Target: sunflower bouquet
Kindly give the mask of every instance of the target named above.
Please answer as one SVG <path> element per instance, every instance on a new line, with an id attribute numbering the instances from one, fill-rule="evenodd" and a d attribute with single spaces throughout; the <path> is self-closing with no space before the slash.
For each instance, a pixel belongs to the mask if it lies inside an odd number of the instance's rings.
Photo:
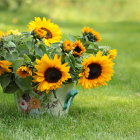
<path id="1" fill-rule="evenodd" d="M 66 40 L 61 40 L 62 33 L 58 25 L 55 24 L 45 18 L 42 19 L 37 17 L 27 25 L 29 31 L 25 32 L 20 32 L 17 30 L 10 30 L 4 33 L 5 32 L 0 31 L 0 83 L 2 87 L 4 93 L 14 93 L 18 101 L 19 108 L 24 112 L 29 113 L 33 112 L 37 113 L 43 108 L 50 112 L 50 111 L 55 110 L 57 113 L 62 111 L 66 111 L 68 107 L 72 103 L 73 97 L 77 94 L 77 90 L 69 90 L 68 85 L 75 83 L 80 85 L 84 88 L 93 88 L 98 87 L 103 85 L 107 85 L 107 83 L 111 78 L 114 72 L 113 69 L 114 62 L 113 61 L 117 55 L 117 51 L 115 49 L 111 50 L 110 47 L 104 46 L 100 46 L 96 43 L 102 40 L 100 34 L 91 28 L 85 26 L 82 30 L 82 34 L 78 36 L 69 35 Z M 61 102 L 62 97 L 59 98 L 60 93 L 56 94 L 59 89 L 61 93 L 65 91 L 64 102 Z M 58 109 L 57 106 L 61 107 L 63 109 Z M 66 89 L 61 89 L 64 87 Z M 55 98 L 52 100 L 53 96 Z"/>

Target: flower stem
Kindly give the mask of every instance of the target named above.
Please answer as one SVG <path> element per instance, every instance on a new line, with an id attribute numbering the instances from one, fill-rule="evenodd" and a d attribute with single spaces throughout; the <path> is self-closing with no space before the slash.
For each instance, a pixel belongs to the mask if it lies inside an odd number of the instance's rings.
<path id="1" fill-rule="evenodd" d="M 51 91 L 53 92 L 55 98 L 57 99 L 56 92 L 55 90 Z"/>

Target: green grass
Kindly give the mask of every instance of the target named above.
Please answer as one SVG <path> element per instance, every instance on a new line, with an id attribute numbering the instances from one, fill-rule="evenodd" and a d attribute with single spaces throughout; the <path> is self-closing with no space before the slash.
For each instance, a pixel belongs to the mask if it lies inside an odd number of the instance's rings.
<path id="1" fill-rule="evenodd" d="M 95 22 L 92 20 L 87 22 L 78 20 L 79 22 L 68 20 L 70 21 L 66 21 L 58 19 L 54 19 L 62 28 L 62 30 L 65 34 L 69 33 L 76 34 L 80 34 L 80 30 L 84 25 L 93 27 L 101 33 L 103 39 L 100 45 L 107 45 L 112 47 L 118 49 L 118 56 L 116 60 L 115 73 L 114 77 L 107 87 L 103 87 L 95 89 L 89 90 L 84 90 L 78 86 L 79 93 L 76 97 L 73 104 L 71 108 L 68 116 L 60 118 L 54 117 L 47 115 L 42 116 L 38 118 L 31 118 L 27 116 L 23 116 L 18 113 L 15 104 L 13 95 L 3 94 L 0 88 L 0 140 L 26 140 L 24 139 L 30 140 L 34 139 L 39 140 L 52 139 L 52 140 L 56 139 L 60 140 L 64 139 L 68 139 L 73 140 L 73 139 L 102 140 L 140 140 L 140 73 L 139 75 L 140 67 L 139 63 L 140 61 L 139 49 L 140 39 L 139 41 L 140 23 L 138 22 Z M 35 16 L 44 16 L 44 13 L 29 13 L 29 16 L 25 11 L 25 15 L 21 16 L 24 12 L 14 13 L 10 13 L 5 11 L 1 11 L 0 14 L 1 18 L 0 21 L 1 23 L 0 28 L 5 30 L 9 28 L 18 28 L 22 30 L 25 29 L 25 25 Z M 19 20 L 17 24 L 12 24 L 12 19 L 16 17 Z M 3 16 L 4 12 L 7 16 Z"/>
<path id="2" fill-rule="evenodd" d="M 86 139 L 113 140 L 111 139 L 120 140 L 139 140 L 140 138 L 140 83 L 140 79 L 139 72 L 140 68 L 139 63 L 140 58 L 139 55 L 139 43 L 140 45 L 139 34 L 140 30 L 139 23 L 97 23 L 92 26 L 98 29 L 101 33 L 103 37 L 103 41 L 101 44 L 113 46 L 111 47 L 118 49 L 119 53 L 117 58 L 115 67 L 116 73 L 109 85 L 109 86 L 91 90 L 82 90 L 81 88 L 77 87 L 79 91 L 79 95 L 75 98 L 73 106 L 70 110 L 69 115 L 63 118 L 59 118 L 53 117 L 46 115 L 40 118 L 36 118 L 24 117 L 17 112 L 14 101 L 13 95 L 9 95 L 1 93 L 0 96 L 0 136 L 7 140 L 30 139 Z M 65 24 L 61 23 L 64 31 L 66 33 L 70 31 L 75 34 L 79 33 L 80 26 L 72 23 L 73 27 L 67 27 Z"/>
<path id="3" fill-rule="evenodd" d="M 16 140 L 23 139 L 46 139 L 44 138 L 53 139 L 88 139 L 111 140 L 113 139 L 118 140 L 124 139 L 129 140 L 139 140 L 139 117 L 140 113 L 138 111 L 138 107 L 140 104 L 139 100 L 133 96 L 129 97 L 113 96 L 108 96 L 95 92 L 94 95 L 91 91 L 88 93 L 80 91 L 80 95 L 76 97 L 74 104 L 70 111 L 69 115 L 63 118 L 59 118 L 53 117 L 46 115 L 39 118 L 34 118 L 24 117 L 18 114 L 12 100 L 13 98 L 8 97 L 1 103 L 0 122 L 0 126 L 1 137 L 4 137 L 4 139 L 11 139 Z M 113 95 L 113 88 L 111 93 Z"/>

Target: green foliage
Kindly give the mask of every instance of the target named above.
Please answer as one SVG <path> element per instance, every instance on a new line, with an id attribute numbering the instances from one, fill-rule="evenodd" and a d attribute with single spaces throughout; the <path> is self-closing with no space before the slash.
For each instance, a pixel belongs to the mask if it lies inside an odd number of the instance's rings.
<path id="1" fill-rule="evenodd" d="M 14 75 L 10 73 L 7 73 L 1 76 L 0 77 L 0 82 L 4 93 L 13 93 L 17 91 L 18 87 L 15 81 Z"/>
<path id="2" fill-rule="evenodd" d="M 4 90 L 3 88 L 3 92 L 6 93 L 15 93 L 19 87 L 18 86 L 15 81 L 16 80 L 10 80 L 10 82 Z"/>
<path id="3" fill-rule="evenodd" d="M 11 78 L 11 74 L 5 74 L 1 76 L 0 77 L 0 82 L 3 89 L 4 89 L 10 84 Z"/>
<path id="4" fill-rule="evenodd" d="M 23 92 L 27 91 L 31 91 L 32 89 L 32 83 L 31 85 L 32 81 L 32 78 L 30 77 L 25 78 L 21 78 L 17 76 L 16 75 L 15 82 L 17 85 L 22 91 Z"/>
<path id="5" fill-rule="evenodd" d="M 103 37 L 104 37 L 103 41 L 100 45 L 112 46 L 118 49 L 119 54 L 116 60 L 116 70 L 115 75 L 109 86 L 91 90 L 84 90 L 77 87 L 79 94 L 75 99 L 72 107 L 67 117 L 58 118 L 46 115 L 36 118 L 32 118 L 19 114 L 15 106 L 13 95 L 3 95 L 2 91 L 0 94 L 0 134 L 0 139 L 11 139 L 15 140 L 36 139 L 79 139 L 112 140 L 140 140 L 140 129 L 139 125 L 140 119 L 140 113 L 139 109 L 140 105 L 140 74 L 139 76 L 140 66 L 139 64 L 140 60 L 139 51 L 139 46 L 140 42 L 139 37 L 140 27 L 138 22 L 128 22 L 110 23 L 112 22 L 104 23 L 95 23 L 90 18 L 91 22 L 87 24 L 90 26 L 94 26 L 101 32 Z M 73 34 L 77 34 L 81 28 L 81 21 L 77 18 L 79 23 L 75 23 L 72 21 L 68 24 L 61 21 L 62 27 L 66 34 L 70 30 Z M 22 25 L 28 22 L 24 18 L 24 22 L 21 20 L 20 24 Z M 11 12 L 6 20 L 8 22 L 12 15 Z M 132 8 L 133 5 L 129 4 L 129 8 Z M 129 15 L 130 10 L 127 10 L 127 14 Z M 5 28 L 10 26 L 2 26 L 1 27 Z M 102 16 L 106 17 L 106 12 Z M 130 1 L 136 4 L 136 1 Z M 1 14 L 6 15 L 2 11 Z M 109 10 L 107 7 L 105 11 Z M 108 4 L 108 0 L 105 4 Z M 115 7 L 114 3 L 112 7 Z M 3 18 L 1 15 L 1 21 Z M 128 16 L 124 17 L 128 19 Z M 121 18 L 119 13 L 118 16 Z"/>
<path id="6" fill-rule="evenodd" d="M 30 32 L 24 32 L 22 33 L 18 35 L 11 34 L 7 36 L 3 36 L 0 40 L 0 49 L 1 51 L 0 56 L 1 60 L 7 60 L 12 63 L 12 72 L 11 74 L 7 74 L 0 76 L 1 77 L 1 81 L 0 82 L 2 86 L 4 92 L 10 92 L 10 93 L 17 90 L 20 90 L 24 92 L 28 90 L 29 91 L 31 91 L 33 87 L 32 78 L 33 77 L 25 78 L 20 78 L 18 74 L 17 76 L 17 71 L 21 66 L 25 66 L 32 69 L 33 73 L 35 70 L 34 66 L 35 64 L 35 60 L 37 59 L 41 59 L 44 54 L 47 54 L 52 60 L 56 54 L 57 54 L 62 57 L 62 63 L 67 63 L 70 67 L 70 73 L 72 78 L 67 81 L 68 82 L 78 81 L 79 77 L 79 73 L 81 73 L 83 69 L 82 65 L 81 65 L 83 57 L 88 57 L 90 53 L 95 55 L 100 49 L 100 48 L 95 41 L 96 40 L 90 40 L 83 35 L 81 36 L 77 36 L 69 35 L 68 37 L 70 41 L 75 42 L 76 40 L 80 40 L 82 42 L 86 49 L 86 53 L 81 56 L 77 56 L 73 55 L 73 49 L 69 51 L 64 50 L 63 42 L 54 43 L 49 47 L 45 45 L 42 39 L 38 38 L 33 34 Z M 106 50 L 105 46 L 105 48 L 101 47 L 102 51 Z"/>
<path id="7" fill-rule="evenodd" d="M 30 90 L 32 85 L 30 84 L 32 83 L 31 78 L 22 79 L 16 76 L 16 74 L 15 74 L 18 68 L 23 65 L 31 65 L 32 63 L 31 59 L 29 56 L 29 55 L 31 56 L 33 55 L 33 51 L 30 50 L 33 49 L 33 45 L 31 49 L 31 41 L 32 43 L 31 37 L 23 34 L 24 35 L 18 35 L 20 36 L 15 35 L 11 35 L 1 38 L 1 47 L 0 45 L 1 52 L 0 56 L 2 60 L 7 60 L 10 62 L 12 62 L 12 68 L 13 72 L 11 73 L 7 73 L 1 76 L 0 77 L 1 78 L 0 82 L 4 92 L 8 93 L 12 93 L 20 89 L 20 90 L 24 91 L 26 90 Z"/>

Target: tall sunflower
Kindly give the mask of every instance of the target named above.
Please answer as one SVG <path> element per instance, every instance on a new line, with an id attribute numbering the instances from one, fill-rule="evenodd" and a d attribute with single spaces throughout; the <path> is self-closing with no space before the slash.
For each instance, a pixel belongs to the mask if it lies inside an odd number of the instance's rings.
<path id="1" fill-rule="evenodd" d="M 80 76 L 79 83 L 80 84 L 84 87 L 82 88 L 91 88 L 100 86 L 105 85 L 107 85 L 107 81 L 111 80 L 111 76 L 113 75 L 113 67 L 114 63 L 107 57 L 109 56 L 102 56 L 102 53 L 100 52 L 98 52 L 96 56 L 96 57 L 92 55 L 89 58 L 85 59 L 84 60 L 82 64 L 83 66 L 84 71 L 78 75 Z"/>
<path id="2" fill-rule="evenodd" d="M 37 71 L 35 76 L 33 76 L 34 80 L 32 81 L 39 83 L 37 89 L 37 90 L 42 91 L 46 91 L 46 94 L 49 90 L 53 90 L 60 87 L 63 83 L 64 82 L 70 78 L 71 77 L 69 73 L 68 74 L 70 67 L 67 66 L 67 63 L 63 64 L 61 64 L 61 57 L 58 58 L 58 57 L 57 53 L 54 57 L 54 59 L 50 59 L 45 53 L 44 56 L 40 59 L 42 60 L 38 60 L 38 58 L 36 61 L 37 65 L 36 63 L 35 67 Z"/>
<path id="3" fill-rule="evenodd" d="M 71 51 L 73 48 L 73 42 L 69 40 L 65 40 L 62 45 L 63 45 L 64 50 L 67 51 Z"/>
<path id="4" fill-rule="evenodd" d="M 101 41 L 102 39 L 99 33 L 100 32 L 97 32 L 91 28 L 87 27 L 84 27 L 82 30 L 83 36 L 88 38 L 89 41 L 94 42 Z"/>
<path id="5" fill-rule="evenodd" d="M 117 54 L 117 50 L 115 49 L 111 50 L 110 50 L 108 55 L 111 60 L 112 58 L 112 60 L 116 58 Z"/>
<path id="6" fill-rule="evenodd" d="M 83 45 L 80 40 L 76 40 L 78 41 L 74 42 L 73 47 L 74 47 L 73 51 L 73 55 L 76 56 L 81 56 L 86 50 L 84 46 Z"/>
<path id="7" fill-rule="evenodd" d="M 49 20 L 46 20 L 45 16 L 43 19 L 42 19 L 38 17 L 36 17 L 35 20 L 30 22 L 28 26 L 29 30 L 33 31 L 33 33 L 34 33 L 41 38 L 42 38 L 42 35 L 44 39 L 44 43 L 48 46 L 50 46 L 50 44 L 55 43 L 60 41 L 62 32 L 61 31 L 58 25 L 57 25 L 53 23 Z M 45 34 L 44 36 L 44 32 L 45 30 Z"/>
<path id="8" fill-rule="evenodd" d="M 9 69 L 10 65 L 12 65 L 12 63 L 8 61 L 4 60 L 1 60 L 0 63 L 0 76 L 6 72 L 11 72 L 11 69 Z"/>
<path id="9" fill-rule="evenodd" d="M 29 68 L 25 66 L 22 66 L 18 68 L 16 72 L 21 78 L 25 78 L 29 76 L 32 76 L 32 70 Z"/>

